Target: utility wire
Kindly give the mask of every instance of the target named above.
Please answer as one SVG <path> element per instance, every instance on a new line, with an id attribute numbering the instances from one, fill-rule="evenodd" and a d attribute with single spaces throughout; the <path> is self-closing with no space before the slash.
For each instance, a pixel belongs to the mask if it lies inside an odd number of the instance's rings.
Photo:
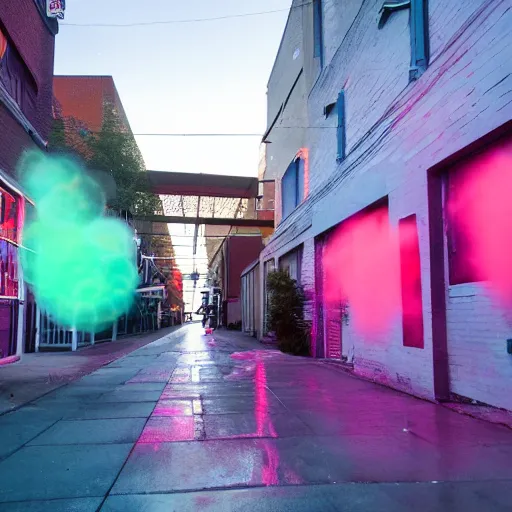
<path id="1" fill-rule="evenodd" d="M 261 137 L 264 135 L 261 133 L 141 133 L 121 132 L 113 131 L 115 132 L 99 131 L 88 131 L 89 134 L 101 134 L 124 135 L 128 137 L 134 136 L 141 137 Z M 272 130 L 285 129 L 323 129 L 337 129 L 337 126 L 275 126 Z"/>
<path id="2" fill-rule="evenodd" d="M 164 137 L 262 137 L 262 134 L 252 133 L 133 133 L 134 136 Z"/>
<path id="3" fill-rule="evenodd" d="M 247 17 L 263 15 L 284 12 L 303 7 L 312 3 L 312 1 L 308 1 L 289 8 L 247 13 L 236 14 L 205 18 L 198 18 L 175 20 L 168 20 L 144 22 L 138 22 L 122 24 L 98 23 L 87 23 L 83 24 L 79 23 L 59 23 L 59 26 L 91 27 L 127 28 L 128 27 L 144 26 L 163 25 L 176 24 L 195 23 L 221 20 Z"/>

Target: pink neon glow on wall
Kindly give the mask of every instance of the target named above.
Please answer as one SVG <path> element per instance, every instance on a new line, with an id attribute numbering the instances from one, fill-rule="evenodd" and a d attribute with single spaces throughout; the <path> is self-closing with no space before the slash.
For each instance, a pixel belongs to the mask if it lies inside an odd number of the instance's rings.
<path id="1" fill-rule="evenodd" d="M 301 148 L 295 157 L 304 160 L 304 196 L 303 200 L 306 200 L 309 194 L 309 152 L 308 148 Z"/>
<path id="2" fill-rule="evenodd" d="M 498 300 L 507 308 L 512 307 L 512 267 L 510 259 L 512 248 L 512 203 L 510 195 L 512 188 L 512 140 L 507 140 L 473 159 L 457 170 L 459 175 L 449 176 L 453 186 L 449 189 L 448 204 L 448 221 L 457 230 L 460 238 L 462 232 L 465 239 L 465 250 L 464 258 L 473 271 L 473 281 L 486 280 Z M 450 271 L 453 275 L 456 270 L 452 265 Z"/>
<path id="3" fill-rule="evenodd" d="M 390 322 L 400 309 L 400 284 L 398 239 L 396 231 L 390 227 L 387 205 L 361 214 L 343 223 L 331 237 L 325 249 L 324 258 L 325 279 L 323 292 L 327 303 L 340 302 L 348 302 L 351 319 L 356 330 L 372 335 L 381 332 L 388 327 Z"/>
<path id="4" fill-rule="evenodd" d="M 403 345 L 409 347 L 420 348 L 424 348 L 422 295 L 421 280 L 421 270 L 418 233 L 416 219 L 416 215 L 411 215 L 399 221 L 400 261 L 401 283 L 402 315 L 403 337 Z"/>

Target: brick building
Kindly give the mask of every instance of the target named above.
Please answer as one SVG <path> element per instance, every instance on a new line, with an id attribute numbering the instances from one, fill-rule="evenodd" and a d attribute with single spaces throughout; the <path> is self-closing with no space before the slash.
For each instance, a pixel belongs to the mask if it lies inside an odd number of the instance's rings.
<path id="1" fill-rule="evenodd" d="M 46 16 L 46 2 L 42 0 L 3 0 L 0 4 L 0 194 L 1 198 L 0 241 L 0 268 L 1 272 L 0 297 L 0 360 L 13 361 L 23 352 L 23 339 L 26 343 L 25 350 L 33 350 L 34 342 L 35 306 L 31 296 L 26 291 L 18 264 L 18 247 L 25 209 L 30 207 L 30 202 L 16 179 L 16 167 L 21 156 L 25 150 L 38 148 L 45 151 L 52 123 L 52 89 L 55 37 L 58 31 L 58 22 Z"/>
<path id="2" fill-rule="evenodd" d="M 465 239 L 448 226 L 447 192 L 457 188 L 458 176 L 477 161 L 511 153 L 512 78 L 506 65 L 512 31 L 512 12 L 507 1 L 417 0 L 384 3 L 380 0 L 342 0 L 304 2 L 294 0 L 268 87 L 268 127 L 264 140 L 267 144 L 265 178 L 276 179 L 276 230 L 260 256 L 260 311 L 265 309 L 265 274 L 274 267 L 286 268 L 305 289 L 309 299 L 307 314 L 312 323 L 312 350 L 315 357 L 338 358 L 353 364 L 355 373 L 426 398 L 449 399 L 455 395 L 512 410 L 512 396 L 507 388 L 512 378 L 512 355 L 507 352 L 507 339 L 512 337 L 512 326 L 505 310 L 495 300 L 482 277 L 467 271 L 469 258 Z M 350 303 L 333 304 L 324 293 L 328 283 L 324 257 L 334 234 L 355 219 L 381 215 L 399 235 L 411 228 L 417 240 L 409 254 L 396 253 L 400 265 L 401 305 L 378 342 L 354 329 Z M 421 310 L 413 319 L 408 313 L 410 292 Z M 410 262 L 415 273 L 413 282 L 404 272 L 405 260 Z M 264 332 L 264 315 L 260 315 L 260 332 Z M 487 177 L 484 164 L 478 172 Z M 368 253 L 376 249 L 368 244 Z"/>

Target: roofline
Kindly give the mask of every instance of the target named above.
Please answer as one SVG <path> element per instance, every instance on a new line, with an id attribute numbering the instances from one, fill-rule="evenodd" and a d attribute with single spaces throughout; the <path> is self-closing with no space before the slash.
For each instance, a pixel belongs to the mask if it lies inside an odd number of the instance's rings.
<path id="1" fill-rule="evenodd" d="M 113 81 L 113 75 L 85 75 L 79 74 L 75 75 L 71 74 L 66 74 L 62 75 L 54 75 L 53 79 L 54 78 L 112 78 Z"/>
<path id="2" fill-rule="evenodd" d="M 285 35 L 289 25 L 292 11 L 295 8 L 308 6 L 306 2 L 294 6 L 295 3 L 301 0 L 292 0 L 292 4 L 289 10 L 287 19 L 280 42 L 272 68 L 267 83 L 267 90 L 271 79 L 275 69 L 278 57 L 283 45 Z"/>
<path id="3" fill-rule="evenodd" d="M 258 259 L 254 261 L 244 269 L 241 273 L 241 277 L 245 276 L 247 274 L 256 268 L 259 264 L 260 263 L 259 258 Z"/>

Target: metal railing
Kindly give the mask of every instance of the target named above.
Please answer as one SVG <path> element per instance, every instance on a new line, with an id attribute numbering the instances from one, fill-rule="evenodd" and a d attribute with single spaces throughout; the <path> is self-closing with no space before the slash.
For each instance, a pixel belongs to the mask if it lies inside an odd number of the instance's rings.
<path id="1" fill-rule="evenodd" d="M 80 331 L 62 326 L 52 321 L 49 315 L 41 311 L 39 323 L 39 331 L 38 342 L 36 348 L 37 352 L 41 348 L 70 349 L 75 350 L 80 346 L 93 345 L 95 341 L 95 337 L 94 333 Z"/>

